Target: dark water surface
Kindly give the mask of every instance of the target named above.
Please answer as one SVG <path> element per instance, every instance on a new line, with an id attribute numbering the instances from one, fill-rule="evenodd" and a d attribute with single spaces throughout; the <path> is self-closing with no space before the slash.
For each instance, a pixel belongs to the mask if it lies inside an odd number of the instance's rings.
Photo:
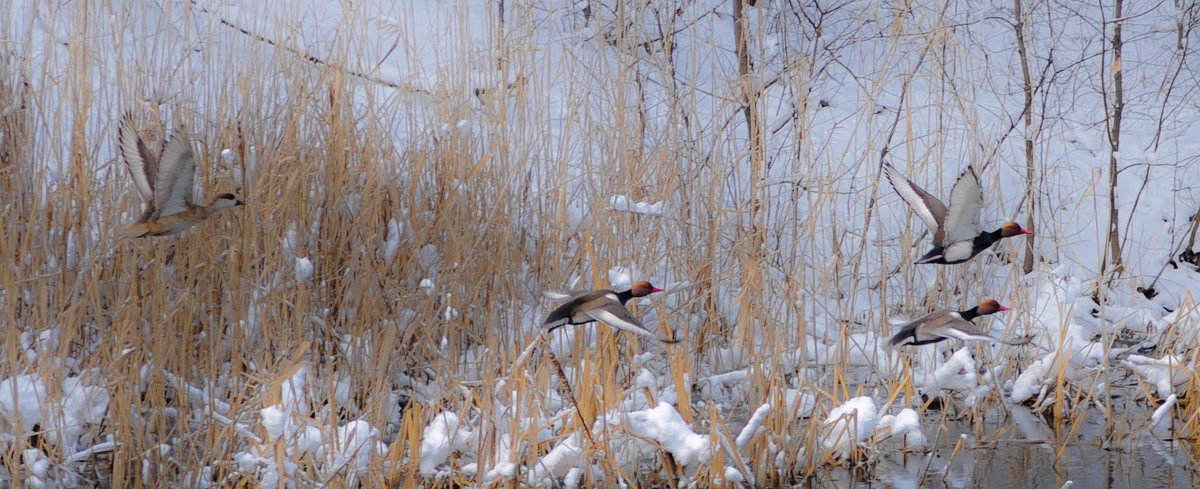
<path id="1" fill-rule="evenodd" d="M 904 452 L 898 444 L 886 441 L 876 447 L 873 463 L 855 468 L 828 469 L 799 487 L 843 488 L 976 488 L 1031 489 L 1068 487 L 1117 489 L 1200 488 L 1200 448 L 1188 441 L 1171 440 L 1168 434 L 1151 435 L 1143 426 L 1150 415 L 1151 408 L 1131 408 L 1111 422 L 1098 410 L 1091 410 L 1072 422 L 1059 423 L 1057 429 L 1045 418 L 1021 406 L 1009 406 L 1010 414 L 989 415 L 985 421 L 946 420 L 936 411 L 928 412 L 921 425 L 929 442 L 926 448 Z"/>

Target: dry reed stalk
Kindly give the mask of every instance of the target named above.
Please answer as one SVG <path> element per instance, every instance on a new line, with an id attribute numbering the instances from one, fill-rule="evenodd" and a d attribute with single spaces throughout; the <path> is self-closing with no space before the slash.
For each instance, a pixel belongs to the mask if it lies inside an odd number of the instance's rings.
<path id="1" fill-rule="evenodd" d="M 585 417 L 578 401 L 572 390 L 570 382 L 557 359 L 547 347 L 546 352 L 549 360 L 553 366 L 556 373 L 568 398 L 571 402 L 571 407 L 574 411 L 580 423 L 580 425 L 590 444 L 595 445 L 596 443 L 591 431 L 591 426 L 590 417 Z"/>
<path id="2" fill-rule="evenodd" d="M 783 409 L 782 356 L 806 346 L 821 324 L 809 324 L 817 311 L 841 321 L 836 337 L 816 339 L 841 351 L 828 365 L 799 354 L 800 381 L 822 384 L 821 408 L 876 386 L 885 387 L 889 401 L 916 399 L 908 366 L 898 378 L 863 380 L 849 360 L 851 334 L 882 325 L 852 322 L 867 282 L 878 283 L 879 306 L 941 306 L 995 286 L 1029 303 L 1014 273 L 989 283 L 976 262 L 961 274 L 913 267 L 912 227 L 876 222 L 874 199 L 889 192 L 869 180 L 872 204 L 846 209 L 839 185 L 877 164 L 874 157 L 843 156 L 809 133 L 815 119 L 803 109 L 795 114 L 797 157 L 787 159 L 796 184 L 785 190 L 771 175 L 772 152 L 755 136 L 752 154 L 742 154 L 742 129 L 699 127 L 696 96 L 668 45 L 645 44 L 634 30 L 587 41 L 622 61 L 614 65 L 596 55 L 594 84 L 568 86 L 562 100 L 602 99 L 606 103 L 577 105 L 556 135 L 544 127 L 550 112 L 537 98 L 574 72 L 542 62 L 520 30 L 497 29 L 490 50 L 502 75 L 521 78 L 478 96 L 465 62 L 447 67 L 437 90 L 389 90 L 388 96 L 332 59 L 315 66 L 298 51 L 215 41 L 223 34 L 162 21 L 148 30 L 191 36 L 208 57 L 243 60 L 243 73 L 200 74 L 150 39 L 142 46 L 121 45 L 155 70 L 120 62 L 119 100 L 97 98 L 86 60 L 101 55 L 94 36 L 80 36 L 66 52 L 78 61 L 59 81 L 66 88 L 61 103 L 47 103 L 47 88 L 0 79 L 0 107 L 39 107 L 0 114 L 0 131 L 15 143 L 0 145 L 0 215 L 12 232 L 0 234 L 0 254 L 14 263 L 0 268 L 0 319 L 5 325 L 0 378 L 38 371 L 49 381 L 79 372 L 110 391 L 109 422 L 96 432 L 114 435 L 123 448 L 112 463 L 115 478 L 137 477 L 143 456 L 170 440 L 174 458 L 153 480 L 172 481 L 245 448 L 231 425 L 189 426 L 223 402 L 231 419 L 255 427 L 257 411 L 277 401 L 264 388 L 285 351 L 312 363 L 310 391 L 324 406 L 312 417 L 325 425 L 363 418 L 392 437 L 385 483 L 430 484 L 415 473 L 423 430 L 439 412 L 475 413 L 490 421 L 500 408 L 492 390 L 507 381 L 515 393 L 509 407 L 536 420 L 554 415 L 542 394 L 557 381 L 546 371 L 517 376 L 508 358 L 530 328 L 521 324 L 526 295 L 578 279 L 605 287 L 610 267 L 630 265 L 694 286 L 667 300 L 652 300 L 663 332 L 677 327 L 689 350 L 668 348 L 654 373 L 668 371 L 681 415 L 696 427 L 707 423 L 713 440 L 729 439 L 727 413 L 694 405 L 692 382 L 725 369 L 749 367 L 747 382 L 737 387 L 738 407 L 772 404 L 767 439 L 794 451 L 786 465 L 810 475 L 824 463 L 814 456 L 819 418 L 798 422 Z M 145 111 L 161 123 L 158 139 L 183 127 L 198 139 L 197 181 L 207 194 L 239 188 L 251 205 L 172 238 L 113 243 L 110 235 L 139 208 L 111 149 L 111 109 Z M 562 388 L 578 385 L 582 429 L 632 396 L 656 397 L 659 390 L 629 388 L 634 347 L 602 331 L 595 351 L 572 356 L 572 380 L 559 371 Z M 945 31 L 947 18 L 937 16 L 926 30 L 896 18 L 894 35 L 915 37 L 920 56 L 901 40 L 881 56 L 889 63 L 920 57 L 906 76 L 934 82 L 929 96 L 950 113 L 971 114 L 972 94 L 955 91 L 957 79 L 944 62 L 966 53 Z M 907 162 L 989 158 L 981 124 L 924 137 L 916 132 L 924 115 L 903 97 L 892 128 L 907 135 L 863 150 L 875 155 L 902 143 Z M 494 461 L 499 430 L 514 436 L 513 459 L 532 465 L 547 445 L 514 419 L 508 428 L 491 427 L 463 459 Z M 1061 358 L 1052 406 L 1057 420 L 1077 420 L 1096 393 L 1071 386 Z M 703 479 L 720 482 L 726 462 L 768 481 L 765 443 L 758 440 L 731 461 L 719 450 Z M 765 97 L 775 86 L 750 73 L 729 93 L 743 93 L 755 125 L 768 120 Z M 668 203 L 661 216 L 634 215 L 608 208 L 609 195 Z M 400 414 L 392 399 L 402 374 L 430 388 Z M 602 457 L 608 484 L 622 477 L 606 436 L 598 435 L 586 453 Z M 814 75 L 782 74 L 801 94 L 817 84 L 823 54 L 814 47 L 806 62 Z M 883 239 L 901 239 L 898 273 L 867 271 L 884 252 Z M 59 342 L 32 359 L 22 348 L 23 335 L 55 331 Z M 579 233 L 567 229 L 567 205 L 582 198 L 593 222 Z M 397 255 L 388 261 L 379 253 L 392 218 L 404 228 Z M 923 145 L 943 147 L 958 133 L 971 142 L 970 154 L 928 155 Z M 646 79 L 666 80 L 665 109 L 650 106 Z M 296 258 L 311 259 L 316 271 L 310 281 L 295 281 Z M 328 41 L 334 52 L 349 52 L 353 37 L 342 32 Z M 80 3 L 75 20 L 82 31 L 99 14 Z M 230 467 L 217 465 L 218 479 L 253 485 Z M 209 400 L 191 398 L 170 375 L 206 391 Z M 1007 377 L 1021 359 L 1001 355 L 995 370 Z M 849 122 L 871 128 L 876 114 L 866 109 Z M 881 97 L 886 86 L 864 78 L 868 98 Z M 22 473 L 19 456 L 0 457 L 9 473 Z M 58 181 L 34 169 L 41 164 L 59 167 Z M 742 110 L 731 100 L 713 109 L 718 115 Z M 163 19 L 178 18 L 182 9 L 166 4 Z M 238 155 L 231 165 L 218 155 L 224 147 Z M 534 7 L 510 4 L 515 19 Z M 470 130 L 439 127 L 468 119 Z M 648 15 L 649 3 L 621 15 Z M 1001 401 L 990 395 L 979 407 L 983 411 Z M 726 303 L 740 307 L 740 317 L 728 317 Z M 589 347 L 578 334 L 575 352 Z M 400 24 L 397 39 L 413 28 Z M 294 235 L 291 250 L 279 242 Z"/>
<path id="3" fill-rule="evenodd" d="M 1189 379 L 1185 391 L 1179 396 L 1180 400 L 1179 412 L 1188 413 L 1183 419 L 1178 421 L 1178 433 L 1180 437 L 1194 442 L 1200 438 L 1200 409 L 1196 409 L 1197 403 L 1197 396 L 1200 396 L 1200 374 L 1193 367 L 1189 372 Z M 1200 348 L 1194 348 L 1187 354 L 1190 358 L 1190 365 L 1200 365 Z"/>

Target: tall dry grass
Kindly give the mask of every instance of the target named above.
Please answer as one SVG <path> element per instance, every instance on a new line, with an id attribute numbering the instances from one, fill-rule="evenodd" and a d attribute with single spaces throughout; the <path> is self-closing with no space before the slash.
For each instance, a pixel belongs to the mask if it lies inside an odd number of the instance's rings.
<path id="1" fill-rule="evenodd" d="M 340 29 L 319 61 L 238 30 L 246 27 L 197 6 L 163 5 L 156 16 L 135 15 L 142 2 L 65 6 L 73 41 L 45 55 L 67 72 L 42 72 L 31 45 L 11 47 L 0 83 L 0 219 L 9 224 L 0 236 L 3 339 L 0 379 L 34 372 L 52 386 L 71 375 L 111 395 L 105 423 L 91 428 L 97 439 L 111 435 L 120 448 L 96 459 L 106 481 L 157 487 L 201 477 L 238 488 L 257 484 L 230 459 L 266 433 L 257 423 L 259 410 L 279 402 L 281 385 L 301 368 L 309 369 L 310 423 L 329 428 L 359 418 L 380 429 L 389 449 L 361 482 L 341 473 L 329 485 L 474 484 L 501 457 L 529 468 L 560 438 L 588 436 L 582 459 L 596 461 L 608 483 L 621 478 L 676 483 L 683 474 L 661 450 L 650 474 L 624 473 L 609 427 L 595 421 L 634 398 L 653 406 L 659 393 L 634 382 L 643 366 L 670 380 L 680 414 L 718 447 L 699 480 L 723 482 L 727 465 L 758 476 L 759 484 L 786 483 L 840 463 L 818 448 L 823 414 L 847 398 L 880 394 L 900 406 L 920 401 L 904 368 L 850 334 L 887 328 L 880 317 L 891 308 L 967 307 L 988 293 L 1019 307 L 1031 302 L 1021 277 L 996 259 L 929 271 L 909 264 L 925 242 L 904 223 L 880 217 L 879 154 L 889 151 L 930 175 L 959 168 L 929 150 L 962 134 L 987 141 L 977 126 L 918 136 L 913 108 L 862 108 L 846 124 L 883 135 L 856 155 L 810 133 L 817 124 L 805 111 L 777 137 L 790 143 L 752 153 L 737 119 L 747 115 L 767 123 L 776 100 L 759 91 L 743 113 L 740 86 L 711 98 L 680 79 L 671 36 L 596 13 L 597 36 L 575 38 L 583 63 L 550 63 L 538 44 L 538 27 L 513 20 L 538 16 L 537 6 L 509 4 L 503 27 L 492 9 L 483 34 L 456 23 L 443 36 L 494 40 L 484 48 L 456 45 L 431 85 L 387 85 L 351 66 L 365 39 Z M 148 137 L 194 137 L 198 151 L 197 181 L 207 196 L 234 189 L 248 202 L 175 237 L 122 241 L 113 236 L 141 210 L 113 147 L 116 119 L 127 109 L 139 118 Z M 608 269 L 631 265 L 638 276 L 678 287 L 637 307 L 685 342 L 664 348 L 615 334 L 578 335 L 556 350 L 575 402 L 569 401 L 546 347 L 525 366 L 514 365 L 548 306 L 540 291 L 607 286 Z M 960 117 L 973 120 L 948 64 L 956 45 L 941 35 L 949 17 L 905 24 L 882 63 L 908 64 L 907 78 Z M 441 412 L 457 412 L 481 428 L 469 455 L 479 470 L 432 481 L 417 473 L 422 430 Z M 837 52 L 813 51 L 776 82 L 789 86 L 787 102 L 808 108 L 810 91 L 827 83 Z M 1058 382 L 1054 416 L 1071 421 L 1099 396 Z M 666 205 L 662 216 L 615 211 L 607 201 L 613 194 Z M 740 447 L 733 442 L 748 414 L 769 405 L 763 432 Z M 17 480 L 27 473 L 19 454 L 32 437 L 15 441 L 0 460 Z M 752 57 L 771 58 L 763 39 L 776 34 L 765 21 L 750 31 Z M 991 359 L 1008 379 L 1032 353 L 1008 352 Z M 814 396 L 817 407 L 811 416 L 786 403 L 789 389 Z M 847 43 L 870 13 L 822 34 Z M 869 98 L 883 96 L 888 74 L 860 79 Z M 983 416 L 1003 402 L 995 394 L 965 411 Z M 394 259 L 384 253 L 393 220 L 402 235 Z M 311 280 L 296 280 L 298 257 L 315 264 Z M 299 478 L 317 482 L 314 461 L 301 459 Z M 648 3 L 621 14 L 639 18 L 660 14 Z M 859 354 L 891 366 L 878 370 L 852 362 Z M 963 160 L 983 159 L 993 149 L 980 142 Z M 738 385 L 720 384 L 716 375 L 743 371 Z M 113 37 L 125 25 L 149 37 Z M 413 24 L 401 23 L 395 37 L 416 36 Z M 718 45 L 688 52 L 717 59 Z M 815 336 L 828 352 L 811 352 L 805 345 Z M 1012 200 L 989 187 L 989 204 Z M 573 106 L 562 121 L 550 102 Z M 200 60 L 238 60 L 231 69 Z M 179 59 L 178 44 L 200 50 Z"/>

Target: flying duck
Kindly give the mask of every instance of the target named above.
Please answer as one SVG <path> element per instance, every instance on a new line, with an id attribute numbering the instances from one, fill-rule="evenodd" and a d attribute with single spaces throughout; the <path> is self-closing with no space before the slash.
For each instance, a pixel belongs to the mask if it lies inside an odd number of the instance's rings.
<path id="1" fill-rule="evenodd" d="M 981 232 L 980 215 L 983 204 L 982 190 L 973 168 L 969 166 L 958 179 L 951 192 L 949 208 L 922 188 L 906 178 L 888 163 L 884 163 L 885 174 L 894 189 L 920 219 L 926 224 L 933 236 L 933 249 L 917 260 L 916 264 L 953 264 L 965 262 L 1004 238 L 1033 233 L 1023 229 L 1017 222 L 1007 222 L 992 232 Z"/>
<path id="2" fill-rule="evenodd" d="M 154 156 L 134 128 L 131 114 L 126 114 L 118 126 L 118 149 L 139 194 L 145 202 L 145 210 L 137 222 L 127 227 L 123 233 L 125 237 L 161 236 L 179 233 L 220 211 L 232 207 L 245 204 L 231 193 L 219 194 L 208 206 L 198 206 L 193 203 L 194 156 L 190 143 L 185 137 L 178 135 L 166 144 L 159 158 Z"/>
<path id="3" fill-rule="evenodd" d="M 550 312 L 543 323 L 543 329 L 547 332 L 568 324 L 577 325 L 599 321 L 621 330 L 652 338 L 663 343 L 676 343 L 680 340 L 661 338 L 645 328 L 640 321 L 625 308 L 625 304 L 632 298 L 646 296 L 652 293 L 663 291 L 646 280 L 634 284 L 629 290 L 618 292 L 607 289 L 599 289 L 570 296 L 562 305 Z"/>
<path id="4" fill-rule="evenodd" d="M 993 300 L 985 300 L 975 307 L 962 311 L 941 310 L 932 312 L 910 322 L 902 323 L 900 331 L 890 339 L 891 346 L 921 345 L 939 342 L 952 337 L 964 341 L 981 341 L 996 342 L 1011 345 L 1023 345 L 1031 342 L 1033 336 L 1029 336 L 1008 340 L 996 338 L 986 333 L 984 329 L 971 322 L 974 318 L 1010 309 Z"/>

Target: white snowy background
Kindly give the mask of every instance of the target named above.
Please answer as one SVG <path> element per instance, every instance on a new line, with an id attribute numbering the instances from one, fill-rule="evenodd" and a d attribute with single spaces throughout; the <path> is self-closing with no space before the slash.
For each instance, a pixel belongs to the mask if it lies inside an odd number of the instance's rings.
<path id="1" fill-rule="evenodd" d="M 519 262 L 495 281 L 517 291 L 490 325 L 497 343 L 460 348 L 443 338 L 452 365 L 387 379 L 381 402 L 350 396 L 352 380 L 312 350 L 280 348 L 274 365 L 250 365 L 266 382 L 256 407 L 231 393 L 230 364 L 178 377 L 145 358 L 143 378 L 164 378 L 189 407 L 180 423 L 224 427 L 228 453 L 185 455 L 180 439 L 152 440 L 159 453 L 125 477 L 162 478 L 164 460 L 194 461 L 168 470 L 186 486 L 215 486 L 215 466 L 265 488 L 373 484 L 398 471 L 412 481 L 518 482 L 538 486 L 611 485 L 661 470 L 662 452 L 671 454 L 678 483 L 783 481 L 812 461 L 833 465 L 955 446 L 937 437 L 940 414 L 923 400 L 944 397 L 950 411 L 971 412 L 1038 442 L 1053 437 L 1035 412 L 1057 411 L 1060 401 L 1111 408 L 1107 395 L 1139 399 L 1122 409 L 1125 449 L 1151 448 L 1175 465 L 1162 443 L 1193 415 L 1179 407 L 1197 372 L 1196 267 L 1179 260 L 1200 202 L 1198 107 L 1196 6 L 1175 2 L 1128 5 L 1122 19 L 1125 104 L 1115 191 L 1124 271 L 1101 270 L 1108 232 L 1110 146 L 1105 98 L 1112 88 L 1112 4 L 1035 5 L 1024 27 L 1035 92 L 1032 133 L 1025 129 L 1022 75 L 1011 2 L 847 2 L 824 8 L 765 0 L 745 9 L 750 73 L 739 77 L 731 2 L 412 1 L 408 2 L 53 2 L 18 0 L 0 8 L 0 74 L 7 86 L 28 86 L 30 97 L 0 110 L 27 111 L 34 122 L 32 167 L 45 172 L 45 195 L 79 184 L 79 155 L 100 193 L 74 229 L 46 231 L 69 246 L 61 260 L 24 273 L 69 273 L 77 267 L 104 267 L 114 228 L 138 214 L 113 144 L 119 114 L 157 112 L 203 141 L 237 119 L 252 148 L 206 147 L 197 188 L 210 190 L 234 181 L 254 206 L 280 197 L 253 193 L 270 159 L 276 129 L 303 91 L 326 91 L 331 71 L 352 91 L 351 112 L 364 132 L 386 127 L 392 157 L 375 160 L 401 186 L 421 178 L 402 155 L 427 141 L 468 141 L 510 171 L 511 181 L 455 181 L 454 193 L 501 187 L 526 198 L 517 228 L 573 257 L 599 226 L 621 239 L 594 249 L 605 261 L 577 263 L 568 280 L 551 281 Z M 60 343 L 63 325 L 15 323 L 4 353 L 10 376 L 0 380 L 0 443 L 22 454 L 20 466 L 0 466 L 0 481 L 33 487 L 71 487 L 85 480 L 94 455 L 122 450 L 121 432 L 105 422 L 113 396 L 133 396 L 162 385 L 114 386 L 114 366 L 137 356 L 138 344 L 112 359 Z M 684 339 L 683 353 L 637 340 L 620 373 L 633 379 L 586 432 L 573 429 L 574 410 L 553 375 L 535 407 L 519 369 L 500 379 L 476 371 L 477 359 L 521 351 L 552 304 L 541 292 L 591 288 L 595 268 L 615 290 L 645 278 L 668 291 L 640 300 L 639 314 L 651 330 L 667 325 Z M 912 266 L 929 243 L 916 219 L 880 177 L 883 155 L 907 176 L 943 197 L 967 165 L 974 165 L 985 190 L 984 228 L 1015 219 L 1035 230 L 1033 271 L 1022 273 L 1025 238 L 1009 240 L 957 267 Z M 989 297 L 1013 309 L 978 321 L 999 336 L 1036 334 L 1030 347 L 951 342 L 900 351 L 887 350 L 888 317 L 943 308 L 964 309 Z M 288 232 L 273 239 L 288 265 L 257 283 L 229 284 L 248 318 L 231 326 L 250 342 L 272 316 L 260 305 L 275 288 L 303 287 L 324 272 L 311 255 L 321 222 L 289 216 Z M 422 215 L 399 214 L 378 224 L 379 240 L 360 243 L 385 264 L 414 248 L 423 270 L 408 287 L 444 304 L 445 322 L 473 312 L 440 288 L 450 274 L 436 246 L 405 244 Z M 591 365 L 578 348 L 599 343 L 596 326 L 556 331 L 549 346 L 571 379 Z M 376 336 L 336 333 L 342 362 L 368 364 Z M 3 304 L 35 307 L 47 297 L 34 282 L 5 285 Z M 926 467 L 900 464 L 879 475 L 892 487 L 918 487 Z M 754 93 L 762 151 L 756 154 L 741 99 Z M 384 406 L 373 422 L 336 411 L 357 402 Z M 400 304 L 394 322 L 364 326 L 369 329 L 424 327 Z M 1025 138 L 1034 139 L 1034 190 L 1027 196 Z M 724 324 L 722 340 L 699 347 L 702 324 Z M 331 197 L 352 215 L 364 195 Z M 1085 466 L 1066 476 L 1088 488 L 1095 479 Z M 401 423 L 420 422 L 420 438 L 405 440 Z M 330 154 L 347 151 L 320 140 L 303 142 Z M 322 119 L 312 116 L 295 124 L 318 133 Z M 488 399 L 455 411 L 457 396 Z M 593 434 L 608 448 L 601 456 L 587 447 Z M 52 453 L 28 442 L 36 427 Z M 295 171 L 320 173 L 315 162 L 295 162 Z M 648 221 L 655 235 L 625 235 Z M 309 303 L 317 317 L 333 306 Z M 329 322 L 354 321 L 353 310 Z"/>

